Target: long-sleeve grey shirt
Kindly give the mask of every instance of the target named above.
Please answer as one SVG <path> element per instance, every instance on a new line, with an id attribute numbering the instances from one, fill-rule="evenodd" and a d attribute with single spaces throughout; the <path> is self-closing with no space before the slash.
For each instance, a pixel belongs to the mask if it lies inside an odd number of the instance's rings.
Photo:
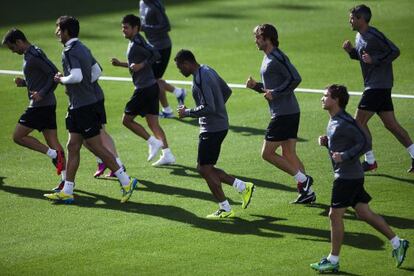
<path id="1" fill-rule="evenodd" d="M 399 50 L 390 40 L 385 37 L 385 35 L 373 27 L 369 27 L 368 31 L 362 34 L 357 32 L 355 42 L 355 48 L 353 48 L 349 55 L 353 59 L 359 60 L 364 81 L 365 90 L 372 89 L 388 89 L 393 87 L 393 74 L 392 63 L 400 54 Z M 373 63 L 369 64 L 362 61 L 362 56 L 366 52 L 372 57 Z"/>
<path id="2" fill-rule="evenodd" d="M 157 0 L 141 0 L 140 5 L 139 12 L 141 20 L 141 28 L 144 33 L 150 44 L 154 46 L 157 50 L 171 47 L 172 43 L 168 33 L 171 30 L 169 20 L 166 14 L 165 9 L 161 1 Z"/>
<path id="3" fill-rule="evenodd" d="M 273 118 L 282 115 L 296 114 L 300 112 L 299 106 L 296 98 L 294 94 L 294 89 L 298 86 L 301 81 L 301 77 L 295 67 L 291 63 L 287 56 L 279 49 L 275 48 L 272 52 L 264 56 L 260 72 L 261 74 L 262 83 L 258 82 L 254 90 L 260 93 L 263 93 L 262 88 L 273 90 L 272 91 L 273 100 L 268 102 L 272 119 Z"/>
<path id="4" fill-rule="evenodd" d="M 215 132 L 227 130 L 229 127 L 228 117 L 225 104 L 232 92 L 224 80 L 211 68 L 206 65 L 201 65 L 197 71 L 193 76 L 192 94 L 196 104 L 196 107 L 191 109 L 186 109 L 186 116 L 199 118 L 200 133 L 207 132 Z"/>
<path id="5" fill-rule="evenodd" d="M 133 63 L 138 64 L 144 62 L 145 64 L 143 68 L 136 72 L 130 70 L 135 88 L 138 89 L 148 87 L 156 83 L 156 80 L 152 70 L 151 64 L 155 62 L 160 57 L 159 52 L 146 42 L 144 38 L 138 33 L 132 38 L 132 39 L 129 43 L 127 53 L 127 58 L 129 67 Z"/>
<path id="6" fill-rule="evenodd" d="M 92 73 L 92 65 L 96 62 L 90 51 L 81 41 L 74 39 L 64 48 L 62 56 L 62 62 L 65 76 L 69 76 L 72 69 L 80 69 L 82 73 L 82 80 L 77 83 L 71 83 L 65 84 L 67 92 L 69 96 L 69 109 L 76 109 L 80 107 L 92 104 L 97 102 L 94 85 L 91 81 Z"/>
<path id="7" fill-rule="evenodd" d="M 364 177 L 364 173 L 359 157 L 367 151 L 370 147 L 370 143 L 362 129 L 358 125 L 354 119 L 349 114 L 342 110 L 333 116 L 330 120 L 327 127 L 328 147 L 333 167 L 335 180 L 336 178 L 351 179 L 358 179 Z M 342 162 L 336 163 L 333 160 L 331 156 L 333 152 L 337 152 L 341 153 Z"/>
<path id="8" fill-rule="evenodd" d="M 54 81 L 54 76 L 58 71 L 56 67 L 47 57 L 41 49 L 33 45 L 31 45 L 24 54 L 23 70 L 25 81 L 27 87 L 29 100 L 29 107 L 51 106 L 56 105 L 56 99 L 54 93 L 57 85 Z M 37 91 L 42 98 L 39 102 L 34 102 L 30 97 L 30 91 Z"/>

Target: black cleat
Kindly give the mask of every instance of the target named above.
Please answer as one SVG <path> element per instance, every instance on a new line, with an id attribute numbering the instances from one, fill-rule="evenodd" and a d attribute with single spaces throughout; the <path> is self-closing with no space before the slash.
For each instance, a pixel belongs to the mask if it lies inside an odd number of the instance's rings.
<path id="1" fill-rule="evenodd" d="M 311 204 L 315 202 L 316 200 L 316 196 L 315 192 L 310 193 L 312 194 L 299 194 L 295 201 L 290 202 L 293 204 Z"/>

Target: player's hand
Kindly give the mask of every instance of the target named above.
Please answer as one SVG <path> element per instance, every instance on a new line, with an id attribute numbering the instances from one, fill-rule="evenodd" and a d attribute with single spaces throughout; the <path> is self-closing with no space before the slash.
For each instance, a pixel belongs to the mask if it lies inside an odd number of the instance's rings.
<path id="1" fill-rule="evenodd" d="M 63 74 L 59 72 L 57 73 L 56 73 L 54 77 L 54 81 L 57 83 L 61 83 L 61 79 L 63 76 Z"/>
<path id="2" fill-rule="evenodd" d="M 321 146 L 326 146 L 324 147 L 328 146 L 328 137 L 325 135 L 321 136 L 319 136 L 318 140 L 318 144 Z"/>
<path id="3" fill-rule="evenodd" d="M 256 82 L 250 75 L 246 82 L 246 87 L 252 89 L 256 86 L 257 83 Z"/>
<path id="4" fill-rule="evenodd" d="M 264 95 L 263 95 L 265 99 L 269 100 L 267 101 L 271 101 L 273 100 L 273 96 L 271 90 L 262 88 L 262 90 L 264 93 Z"/>
<path id="5" fill-rule="evenodd" d="M 339 163 L 342 162 L 342 154 L 339 152 L 332 152 L 332 156 L 331 154 L 333 160 L 334 160 L 335 163 Z"/>
<path id="6" fill-rule="evenodd" d="M 112 58 L 111 60 L 111 64 L 114 66 L 121 66 L 121 62 L 116 58 Z"/>
<path id="7" fill-rule="evenodd" d="M 345 41 L 344 42 L 342 47 L 346 52 L 350 53 L 352 51 L 353 47 L 352 43 L 348 40 L 347 40 Z"/>
<path id="8" fill-rule="evenodd" d="M 180 105 L 177 110 L 179 117 L 179 118 L 183 118 L 185 117 L 185 113 L 186 107 L 185 105 Z"/>
<path id="9" fill-rule="evenodd" d="M 17 87 L 24 87 L 25 85 L 25 80 L 23 78 L 17 77 L 13 79 L 15 80 L 14 81 Z"/>
<path id="10" fill-rule="evenodd" d="M 372 58 L 367 52 L 363 51 L 362 57 L 362 61 L 368 64 L 372 64 Z"/>
<path id="11" fill-rule="evenodd" d="M 137 64 L 135 63 L 131 63 L 129 67 L 133 72 L 137 72 L 141 70 L 144 66 L 144 62 L 142 62 Z"/>
<path id="12" fill-rule="evenodd" d="M 34 102 L 38 102 L 38 101 L 42 100 L 42 96 L 37 92 L 39 91 L 30 91 L 30 98 L 33 99 Z"/>

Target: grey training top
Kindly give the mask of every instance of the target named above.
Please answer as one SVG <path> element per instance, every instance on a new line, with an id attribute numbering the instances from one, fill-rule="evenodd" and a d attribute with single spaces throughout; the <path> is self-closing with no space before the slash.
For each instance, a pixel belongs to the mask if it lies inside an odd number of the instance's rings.
<path id="1" fill-rule="evenodd" d="M 354 119 L 349 114 L 344 111 L 340 111 L 330 119 L 327 128 L 328 143 L 329 155 L 330 155 L 333 167 L 335 179 L 339 178 L 346 179 L 359 179 L 364 177 L 364 173 L 359 157 L 363 154 L 370 148 L 370 144 L 363 130 L 359 127 Z M 332 152 L 340 152 L 343 161 L 339 163 L 334 162 L 331 156 Z"/>
<path id="2" fill-rule="evenodd" d="M 24 54 L 23 69 L 24 76 L 25 80 L 25 85 L 27 86 L 29 101 L 29 108 L 34 107 L 48 106 L 52 106 L 56 105 L 56 99 L 54 93 L 57 85 L 54 81 L 54 76 L 58 71 L 56 67 L 47 57 L 41 49 L 35 46 L 31 45 Z M 30 91 L 36 91 L 42 96 L 42 100 L 35 102 L 30 98 Z"/>
<path id="3" fill-rule="evenodd" d="M 154 46 L 157 50 L 171 47 L 172 43 L 168 33 L 170 30 L 170 25 L 169 20 L 166 14 L 165 9 L 161 1 L 157 0 L 147 1 L 149 0 L 140 0 L 140 6 L 139 10 L 141 21 L 141 28 L 144 33 L 150 44 Z"/>
<path id="4" fill-rule="evenodd" d="M 393 76 L 392 61 L 398 57 L 400 53 L 399 49 L 382 33 L 373 27 L 369 27 L 368 31 L 362 34 L 361 33 L 357 33 L 355 41 L 355 48 L 350 53 L 350 57 L 353 59 L 359 60 L 364 81 L 365 90 L 372 89 L 388 89 L 393 87 Z M 373 59 L 373 64 L 368 64 L 362 61 L 362 56 L 364 52 L 368 53 Z"/>
<path id="5" fill-rule="evenodd" d="M 151 64 L 157 60 L 160 56 L 157 50 L 147 43 L 143 37 L 138 33 L 132 38 L 132 39 L 129 43 L 127 51 L 127 58 L 129 67 L 133 63 L 138 64 L 145 61 L 145 66 L 137 72 L 135 72 L 130 69 L 130 72 L 136 89 L 140 89 L 151 86 L 156 83 L 156 80 L 152 70 Z"/>
<path id="6" fill-rule="evenodd" d="M 261 74 L 262 83 L 258 83 L 254 89 L 259 93 L 263 93 L 262 88 L 273 90 L 272 91 L 273 100 L 268 102 L 270 109 L 271 117 L 274 118 L 281 115 L 295 114 L 300 112 L 299 106 L 296 98 L 294 94 L 294 89 L 298 86 L 301 81 L 301 77 L 295 67 L 291 63 L 288 57 L 278 48 L 274 48 L 272 52 L 264 56 L 260 72 Z"/>
<path id="7" fill-rule="evenodd" d="M 75 109 L 79 108 L 83 106 L 89 105 L 97 102 L 97 99 L 95 95 L 95 89 L 91 81 L 91 71 L 92 65 L 96 62 L 92 55 L 90 51 L 83 43 L 78 40 L 76 40 L 64 48 L 62 56 L 62 62 L 65 76 L 69 75 L 71 70 L 76 68 L 81 70 L 83 78 L 81 82 L 77 83 L 70 84 L 66 84 L 67 92 L 69 96 L 69 109 Z"/>
<path id="8" fill-rule="evenodd" d="M 192 94 L 196 104 L 196 107 L 191 109 L 186 109 L 186 116 L 199 118 L 200 133 L 207 132 L 215 132 L 227 130 L 229 127 L 228 117 L 225 104 L 232 92 L 224 80 L 211 68 L 206 65 L 201 65 L 197 71 L 193 76 Z"/>

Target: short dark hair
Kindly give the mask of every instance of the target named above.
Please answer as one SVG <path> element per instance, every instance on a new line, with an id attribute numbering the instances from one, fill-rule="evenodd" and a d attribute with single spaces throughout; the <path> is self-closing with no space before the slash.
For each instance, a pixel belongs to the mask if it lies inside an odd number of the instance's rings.
<path id="1" fill-rule="evenodd" d="M 336 84 L 332 84 L 326 87 L 329 93 L 330 91 L 331 98 L 336 99 L 338 99 L 338 104 L 340 108 L 345 109 L 349 101 L 349 94 L 346 87 L 342 85 Z"/>
<path id="2" fill-rule="evenodd" d="M 6 33 L 2 41 L 3 46 L 5 43 L 16 44 L 17 39 L 18 40 L 22 40 L 23 42 L 27 42 L 27 40 L 23 32 L 18 29 L 14 28 L 13 28 Z"/>
<path id="3" fill-rule="evenodd" d="M 139 29 L 141 27 L 141 23 L 140 18 L 132 14 L 127 14 L 129 15 L 125 15 L 122 20 L 122 24 L 128 24 L 132 27 L 136 27 L 136 25 Z"/>
<path id="4" fill-rule="evenodd" d="M 365 22 L 368 23 L 369 23 L 372 15 L 370 8 L 368 6 L 361 4 L 363 5 L 358 5 L 350 9 L 350 13 L 359 19 L 360 17 L 364 18 Z"/>
<path id="5" fill-rule="evenodd" d="M 278 37 L 278 33 L 276 29 L 273 25 L 269 24 L 262 24 L 255 27 L 254 32 L 255 35 L 259 35 L 263 37 L 265 39 L 270 39 L 270 40 L 274 46 L 278 47 L 279 45 Z"/>
<path id="6" fill-rule="evenodd" d="M 194 55 L 190 50 L 182 49 L 179 51 L 178 51 L 174 59 L 175 62 L 182 63 L 186 61 L 191 63 L 195 63 L 197 62 Z"/>
<path id="7" fill-rule="evenodd" d="M 61 32 L 67 31 L 69 36 L 72 38 L 78 37 L 79 36 L 80 26 L 79 22 L 76 18 L 72 16 L 64 15 L 65 16 L 60 16 L 57 20 L 56 25 L 60 27 Z"/>

